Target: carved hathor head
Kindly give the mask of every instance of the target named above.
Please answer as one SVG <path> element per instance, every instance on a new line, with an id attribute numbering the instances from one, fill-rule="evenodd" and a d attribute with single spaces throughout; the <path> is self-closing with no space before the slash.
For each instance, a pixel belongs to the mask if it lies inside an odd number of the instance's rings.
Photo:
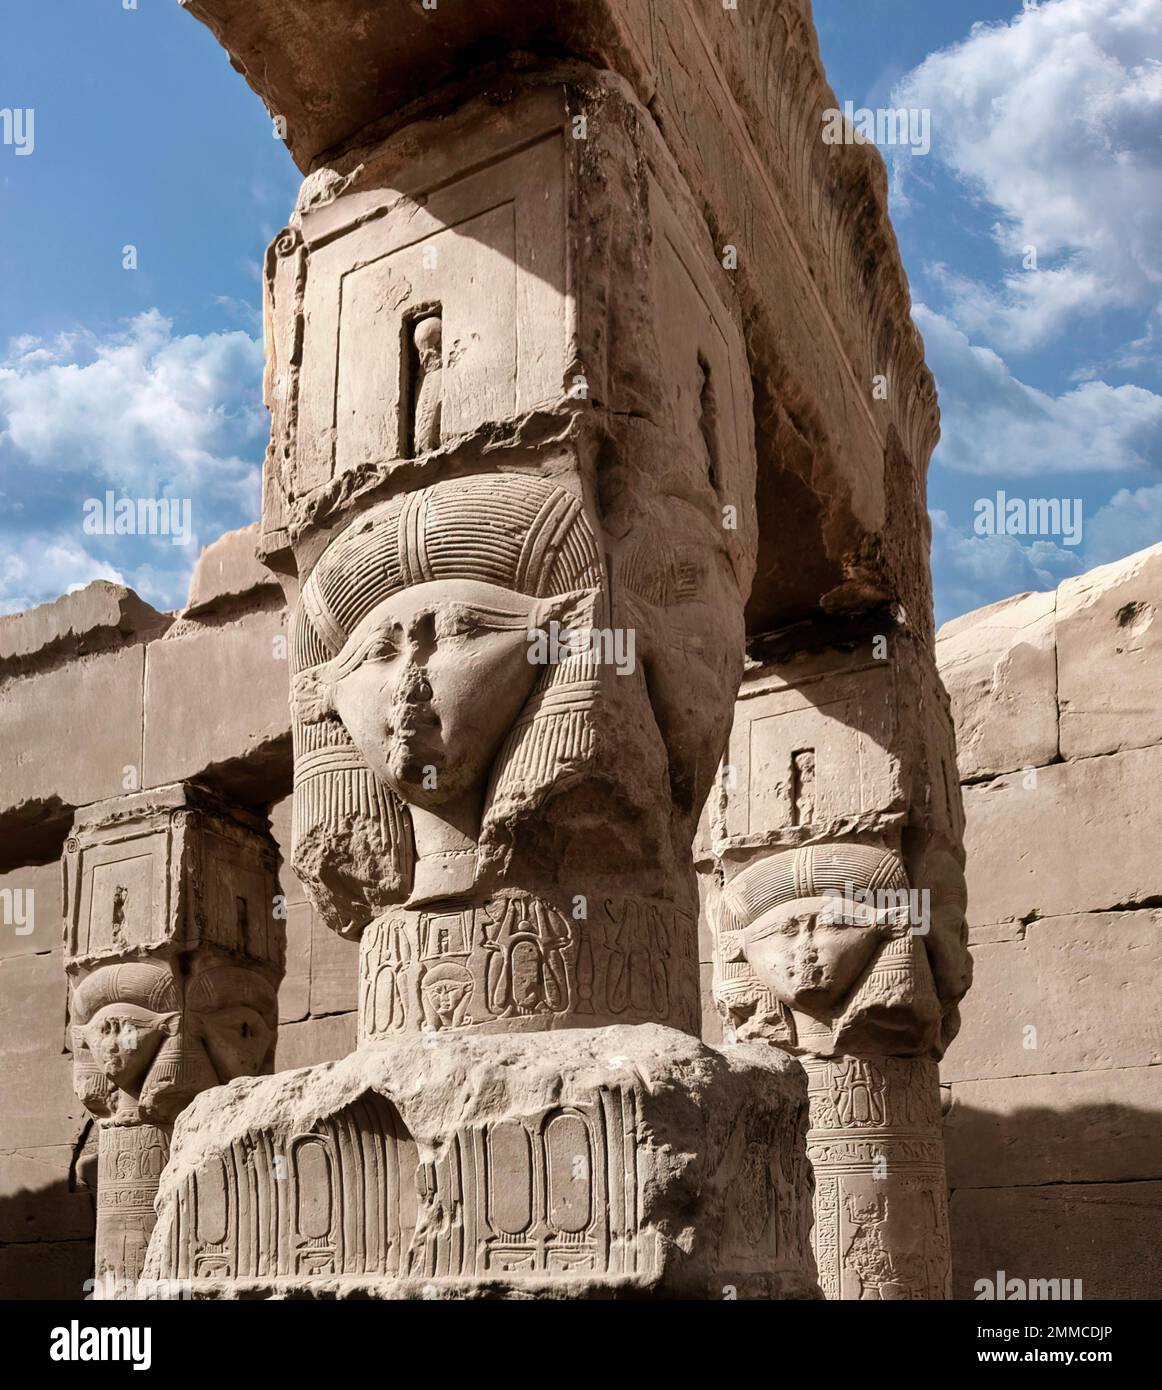
<path id="1" fill-rule="evenodd" d="M 781 1007 L 798 1043 L 814 1050 L 869 1051 L 905 1055 L 926 1054 L 934 1045 L 941 1015 L 923 945 L 912 929 L 907 875 L 895 853 L 873 846 L 840 843 L 789 850 L 755 862 L 738 874 L 724 890 L 719 924 L 721 960 L 745 962 L 751 979 L 737 977 L 718 993 L 728 1012 L 752 1015 L 756 1020 Z M 754 1029 L 743 1026 L 739 1036 L 748 1036 Z"/>
<path id="2" fill-rule="evenodd" d="M 378 911 L 410 894 L 416 851 L 411 809 L 447 819 L 483 846 L 497 826 L 542 803 L 558 784 L 583 767 L 590 753 L 592 715 L 600 690 L 592 658 L 582 652 L 545 667 L 531 664 L 528 633 L 556 623 L 594 625 L 602 580 L 597 546 L 576 496 L 551 482 L 512 474 L 450 480 L 392 500 L 364 514 L 330 543 L 304 585 L 295 620 L 292 669 L 295 752 L 294 864 L 327 924 L 344 935 L 357 935 Z"/>

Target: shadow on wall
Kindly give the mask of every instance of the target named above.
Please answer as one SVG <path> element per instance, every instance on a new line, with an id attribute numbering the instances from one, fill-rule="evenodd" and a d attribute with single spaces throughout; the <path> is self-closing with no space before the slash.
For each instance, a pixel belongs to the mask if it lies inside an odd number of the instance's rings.
<path id="1" fill-rule="evenodd" d="M 1081 1299 L 1160 1299 L 1162 1291 L 1162 1112 L 1100 1102 L 1064 1109 L 1023 1107 L 1004 1114 L 959 1105 L 955 1099 L 946 1121 L 946 1147 L 950 1186 L 955 1299 L 979 1298 L 978 1280 L 995 1285 L 1000 1270 L 1006 1279 L 1081 1281 Z"/>
<path id="2" fill-rule="evenodd" d="M 89 1294 L 94 1273 L 96 1138 L 90 1121 L 72 1163 L 63 1168 L 50 1167 L 19 1153 L 0 1154 L 0 1164 L 18 1166 L 21 1183 L 12 1191 L 0 1198 L 0 1300 L 30 1300 L 81 1301 Z"/>

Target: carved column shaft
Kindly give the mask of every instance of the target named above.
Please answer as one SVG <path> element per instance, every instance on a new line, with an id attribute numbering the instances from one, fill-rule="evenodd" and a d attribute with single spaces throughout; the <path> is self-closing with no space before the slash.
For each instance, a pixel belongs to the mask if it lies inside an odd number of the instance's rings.
<path id="1" fill-rule="evenodd" d="M 715 953 L 714 994 L 728 1038 L 766 1041 L 803 1059 L 809 1075 L 811 1115 L 808 1149 L 815 1176 L 815 1252 L 824 1296 L 839 1299 L 929 1299 L 949 1296 L 951 1268 L 937 1061 L 958 1027 L 958 1004 L 972 977 L 965 941 L 962 818 L 947 701 L 937 680 L 925 637 L 885 623 L 885 636 L 757 665 L 744 684 L 719 791 L 710 801 L 702 844 Z"/>
<path id="2" fill-rule="evenodd" d="M 174 1119 L 198 1092 L 241 1075 L 255 1075 L 271 1067 L 277 1022 L 277 992 L 285 949 L 281 925 L 273 918 L 278 853 L 262 822 L 193 786 L 177 785 L 99 803 L 77 813 L 65 854 L 66 967 L 71 983 L 70 1014 L 76 1092 L 98 1121 L 99 1141 L 96 1247 L 97 1296 L 129 1297 L 142 1273 L 160 1175 L 167 1160 Z"/>

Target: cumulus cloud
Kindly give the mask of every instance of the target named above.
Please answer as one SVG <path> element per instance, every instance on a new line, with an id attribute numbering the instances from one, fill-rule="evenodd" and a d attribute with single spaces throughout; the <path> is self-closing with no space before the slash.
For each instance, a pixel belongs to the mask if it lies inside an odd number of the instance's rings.
<path id="1" fill-rule="evenodd" d="M 1162 540 L 1162 483 L 1133 490 L 1122 488 L 1087 521 L 1085 554 L 1088 565 L 1104 564 L 1153 545 Z"/>
<path id="2" fill-rule="evenodd" d="M 174 334 L 173 323 L 153 308 L 104 337 L 83 328 L 50 339 L 14 338 L 0 359 L 0 495 L 7 521 L 5 562 L 0 569 L 0 606 L 9 612 L 48 600 L 98 577 L 126 582 L 159 607 L 180 607 L 199 546 L 229 528 L 247 524 L 258 515 L 261 459 L 268 425 L 260 401 L 262 343 L 242 330 L 191 336 Z M 91 535 L 84 529 L 85 501 L 109 494 L 137 499 L 188 500 L 193 530 L 187 545 L 174 545 L 169 535 Z"/>
<path id="3" fill-rule="evenodd" d="M 1020 592 L 1053 589 L 1066 578 L 1087 568 L 1079 553 L 1044 539 L 1024 542 L 1017 537 L 1005 535 L 969 536 L 954 526 L 945 511 L 933 510 L 930 514 L 932 525 L 932 559 L 938 623 Z"/>
<path id="4" fill-rule="evenodd" d="M 993 234 L 1003 253 L 1019 259 L 998 288 L 938 267 L 955 319 L 970 332 L 1013 350 L 1030 350 L 1051 340 L 1075 315 L 1112 308 L 1154 310 L 1162 299 L 1162 4 L 1157 0 L 1046 0 L 1005 23 L 976 25 L 964 41 L 931 55 L 898 84 L 893 94 L 894 104 L 933 110 L 934 155 L 996 212 Z M 1038 270 L 1026 271 L 1022 263 L 1028 247 L 1036 248 Z"/>
<path id="5" fill-rule="evenodd" d="M 942 439 L 937 456 L 940 465 L 959 471 L 1008 477 L 1139 469 L 1162 465 L 1162 396 L 1135 385 L 1111 386 L 1101 381 L 1085 381 L 1058 396 L 1022 383 L 994 350 L 975 344 L 951 319 L 917 303 L 913 314 L 924 337 L 927 358 L 940 388 Z"/>

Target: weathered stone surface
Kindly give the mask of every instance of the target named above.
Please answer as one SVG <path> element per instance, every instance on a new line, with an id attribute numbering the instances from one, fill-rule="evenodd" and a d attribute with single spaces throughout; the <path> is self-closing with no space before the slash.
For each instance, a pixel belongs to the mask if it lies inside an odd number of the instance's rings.
<path id="1" fill-rule="evenodd" d="M 331 1015 L 288 1024 L 280 1028 L 275 1059 L 275 1069 L 278 1073 L 332 1062 L 345 1057 L 355 1050 L 357 1038 L 357 1015 L 353 1012 L 348 1014 Z"/>
<path id="2" fill-rule="evenodd" d="M 70 1188 L 71 1147 L 66 1145 L 0 1151 L 0 1242 L 0 1246 L 21 1242 L 91 1240 L 94 1228 L 94 1195 L 85 1187 Z"/>
<path id="3" fill-rule="evenodd" d="M 279 990 L 279 1024 L 297 1022 L 306 1018 L 310 1012 L 312 965 L 313 916 L 309 903 L 298 902 L 288 904 L 286 920 L 286 972 Z"/>
<path id="4" fill-rule="evenodd" d="M 47 864 L 22 867 L 0 875 L 0 958 L 42 953 L 60 950 L 63 924 L 60 862 Z"/>
<path id="5" fill-rule="evenodd" d="M 157 1181 L 168 1158 L 171 1121 L 195 1093 L 239 1075 L 257 1075 L 272 1066 L 278 1014 L 277 989 L 286 948 L 280 919 L 274 916 L 276 851 L 261 819 L 220 802 L 199 787 L 173 785 L 102 802 L 78 812 L 65 850 L 66 964 L 70 979 L 69 1028 L 76 1096 L 97 1119 L 98 1167 L 95 1243 L 97 1278 L 110 1281 L 100 1296 L 131 1297 L 152 1228 Z"/>
<path id="6" fill-rule="evenodd" d="M 22 862 L 30 848 L 58 852 L 74 807 L 118 794 L 139 783 L 142 759 L 144 647 L 138 645 L 79 659 L 55 668 L 7 680 L 0 689 L 4 710 L 5 758 L 0 793 L 0 861 L 7 867 Z M 48 819 L 54 827 L 47 846 L 34 835 L 38 821 Z M 64 756 L 66 750 L 84 749 L 84 756 Z"/>
<path id="7" fill-rule="evenodd" d="M 982 946 L 974 950 L 976 983 L 973 1009 L 966 1010 L 962 1030 L 942 1063 L 943 1080 L 956 1081 L 1149 1066 L 1162 1061 L 1162 1033 L 1156 1024 L 1162 1010 L 1162 911 L 1138 911 L 1061 917 L 1030 923 L 1022 941 Z"/>
<path id="8" fill-rule="evenodd" d="M 792 1066 L 764 1041 L 715 1053 L 698 1043 L 701 947 L 689 845 L 728 735 L 746 634 L 825 615 L 844 655 L 817 685 L 789 680 L 772 757 L 751 759 L 760 824 L 725 828 L 728 852 L 787 849 L 795 856 L 891 860 L 884 884 L 933 888 L 923 940 L 875 908 L 835 953 L 823 1020 L 807 963 L 835 923 L 801 922 L 794 964 L 781 957 L 760 891 L 740 929 L 767 988 L 806 1018 L 793 1044 L 822 1063 L 818 1162 L 847 1178 L 839 1229 L 864 1288 L 888 1297 L 943 1291 L 948 1265 L 940 1155 L 932 1140 L 933 1057 L 952 1034 L 968 976 L 951 721 L 933 666 L 922 476 L 936 436 L 936 405 L 887 217 L 883 165 L 869 144 L 821 144 L 819 119 L 833 103 L 802 0 L 739 11 L 694 1 L 488 1 L 447 14 L 349 0 L 321 15 L 301 1 L 190 0 L 266 99 L 309 178 L 266 259 L 267 401 L 272 413 L 260 552 L 299 584 L 291 638 L 295 790 L 293 863 L 321 923 L 358 944 L 359 1054 L 220 1097 L 180 1127 L 148 1263 L 155 1273 L 194 1273 L 206 1297 L 252 1292 L 414 1294 L 422 1278 L 444 1295 L 675 1293 L 811 1296 L 802 1101 L 788 1106 Z M 822 1151 L 850 1144 L 869 1104 L 875 1127 L 925 1153 L 882 1204 Z M 312 931 L 308 1006 L 313 1014 L 351 1003 L 340 955 Z M 229 1197 L 235 1144 L 286 1162 L 297 1196 L 272 1203 L 262 1165 Z M 224 775 L 202 747 L 155 771 L 150 661 L 146 776 Z M 891 633 L 892 662 L 854 667 L 845 654 L 877 632 Z M 878 1070 L 846 1054 L 874 1040 L 896 1054 Z M 193 651 L 196 623 L 220 609 L 197 608 L 169 638 Z M 291 1050 L 321 1039 L 311 1019 L 287 1025 Z M 893 388 L 872 400 L 868 384 L 884 372 Z M 323 1183 L 342 1193 L 341 1230 Z"/>
<path id="9" fill-rule="evenodd" d="M 481 62 L 481 54 L 522 48 L 523 86 L 540 81 L 570 88 L 561 126 L 587 110 L 590 147 L 612 114 L 600 101 L 588 110 L 578 65 L 553 72 L 552 63 L 568 56 L 618 74 L 613 85 L 654 114 L 680 170 L 709 214 L 715 245 L 739 250 L 734 280 L 751 332 L 751 371 L 762 390 L 758 420 L 763 545 L 748 615 L 756 633 L 816 611 L 848 611 L 900 599 L 922 628 L 928 624 L 929 582 L 922 497 L 917 481 L 936 439 L 936 406 L 887 214 L 887 180 L 875 147 L 860 143 L 820 146 L 822 114 L 837 104 L 824 79 L 808 7 L 796 0 L 727 9 L 703 0 L 549 0 L 536 8 L 495 0 L 435 16 L 403 1 L 348 0 L 323 19 L 309 5 L 193 0 L 187 7 L 212 28 L 284 127 L 301 169 L 313 171 L 312 198 L 327 201 L 332 174 L 348 175 L 391 125 L 396 104 L 434 96 L 442 80 L 439 127 L 424 131 L 422 102 L 410 110 L 409 148 L 424 151 L 418 178 L 397 170 L 392 186 L 414 199 L 444 184 L 463 148 L 454 107 L 492 82 L 490 121 L 499 125 L 521 84 Z M 793 556 L 773 539 L 786 529 L 820 542 Z M 878 373 L 888 373 L 894 386 L 886 400 L 872 401 L 869 384 Z M 267 518 L 268 546 L 279 547 L 279 523 Z M 916 523 L 902 532 L 893 525 L 906 511 Z M 591 371 L 604 354 L 602 346 L 586 362 Z M 586 191 L 579 202 L 589 211 L 596 199 Z"/>
<path id="10" fill-rule="evenodd" d="M 1083 1300 L 1162 1299 L 1162 1262 L 1157 1235 L 1162 1219 L 1162 1182 L 1069 1184 L 1039 1188 L 967 1189 L 953 1193 L 951 1205 L 954 1257 L 954 1298 L 976 1299 L 978 1280 L 995 1281 L 998 1270 L 1024 1280 L 1040 1279 L 1081 1280 Z"/>
<path id="11" fill-rule="evenodd" d="M 35 665 L 67 660 L 102 649 L 160 636 L 174 618 L 154 609 L 126 587 L 98 579 L 82 589 L 67 594 L 54 601 L 17 614 L 0 615 L 0 677 L 17 674 Z"/>
<path id="12" fill-rule="evenodd" d="M 203 617 L 216 609 L 228 609 L 238 605 L 243 598 L 271 598 L 282 594 L 276 576 L 257 559 L 256 550 L 260 527 L 256 524 L 225 533 L 203 549 L 197 561 L 191 581 L 183 618 Z"/>
<path id="13" fill-rule="evenodd" d="M 357 944 L 341 937 L 330 931 L 312 912 L 311 933 L 310 1001 L 309 1012 L 314 1016 L 351 1012 L 358 1007 L 358 984 L 360 965 L 360 952 Z"/>
<path id="14" fill-rule="evenodd" d="M 17 1150 L 74 1144 L 86 1117 L 84 1109 L 71 1090 L 72 1058 L 66 1052 L 66 987 L 61 951 L 0 960 L 0 1016 L 3 1020 L 2 1061 L 0 1068 L 0 1146 Z"/>
<path id="15" fill-rule="evenodd" d="M 937 634 L 936 657 L 942 679 L 949 690 L 957 733 L 957 757 L 960 777 L 967 781 L 1030 766 L 1040 767 L 1058 759 L 1057 657 L 1055 647 L 1057 594 L 1052 593 L 1020 594 L 946 623 Z"/>
<path id="16" fill-rule="evenodd" d="M 1162 1179 L 1162 1067 L 1155 1066 L 956 1082 L 944 1126 L 950 1186 L 955 1189 L 1079 1182 L 1121 1182 Z"/>
<path id="17" fill-rule="evenodd" d="M 143 786 L 155 786 L 216 773 L 235 763 L 285 762 L 290 727 L 287 700 L 288 667 L 285 629 L 281 612 L 260 613 L 233 624 L 152 644 L 147 651 Z"/>
<path id="18" fill-rule="evenodd" d="M 1158 699 L 1159 673 L 1162 669 L 1162 544 L 1063 582 L 1057 593 L 1057 640 L 1061 715 L 1061 753 L 1064 758 L 1077 759 L 1162 743 L 1162 699 Z"/>
<path id="19" fill-rule="evenodd" d="M 818 1295 L 810 1269 L 808 1187 L 802 1143 L 807 1116 L 801 1069 L 763 1045 L 715 1052 L 673 1029 L 640 1025 L 532 1036 L 425 1038 L 362 1050 L 336 1064 L 223 1087 L 198 1099 L 179 1122 L 162 1186 L 146 1275 L 193 1280 L 196 1297 L 286 1293 L 325 1298 L 362 1291 L 380 1296 L 609 1297 L 662 1293 L 700 1297 L 812 1298 Z M 274 1199 L 276 1183 L 237 1184 L 233 1157 L 259 1130 L 273 1170 L 284 1170 L 289 1202 Z M 345 1175 L 342 1217 L 316 1186 L 328 1173 Z M 275 1227 L 254 1257 L 250 1232 Z"/>
<path id="20" fill-rule="evenodd" d="M 967 870 L 971 921 L 976 925 L 1127 907 L 1156 900 L 1162 889 L 1155 847 L 1162 824 L 1156 792 L 1162 773 L 1162 748 L 1150 748 L 1015 773 L 965 789 Z"/>
<path id="21" fill-rule="evenodd" d="M 93 1278 L 93 1242 L 89 1239 L 74 1241 L 53 1241 L 26 1243 L 0 1247 L 0 1298 L 7 1300 L 54 1300 L 77 1301 L 89 1296 L 92 1286 L 85 1283 Z"/>

